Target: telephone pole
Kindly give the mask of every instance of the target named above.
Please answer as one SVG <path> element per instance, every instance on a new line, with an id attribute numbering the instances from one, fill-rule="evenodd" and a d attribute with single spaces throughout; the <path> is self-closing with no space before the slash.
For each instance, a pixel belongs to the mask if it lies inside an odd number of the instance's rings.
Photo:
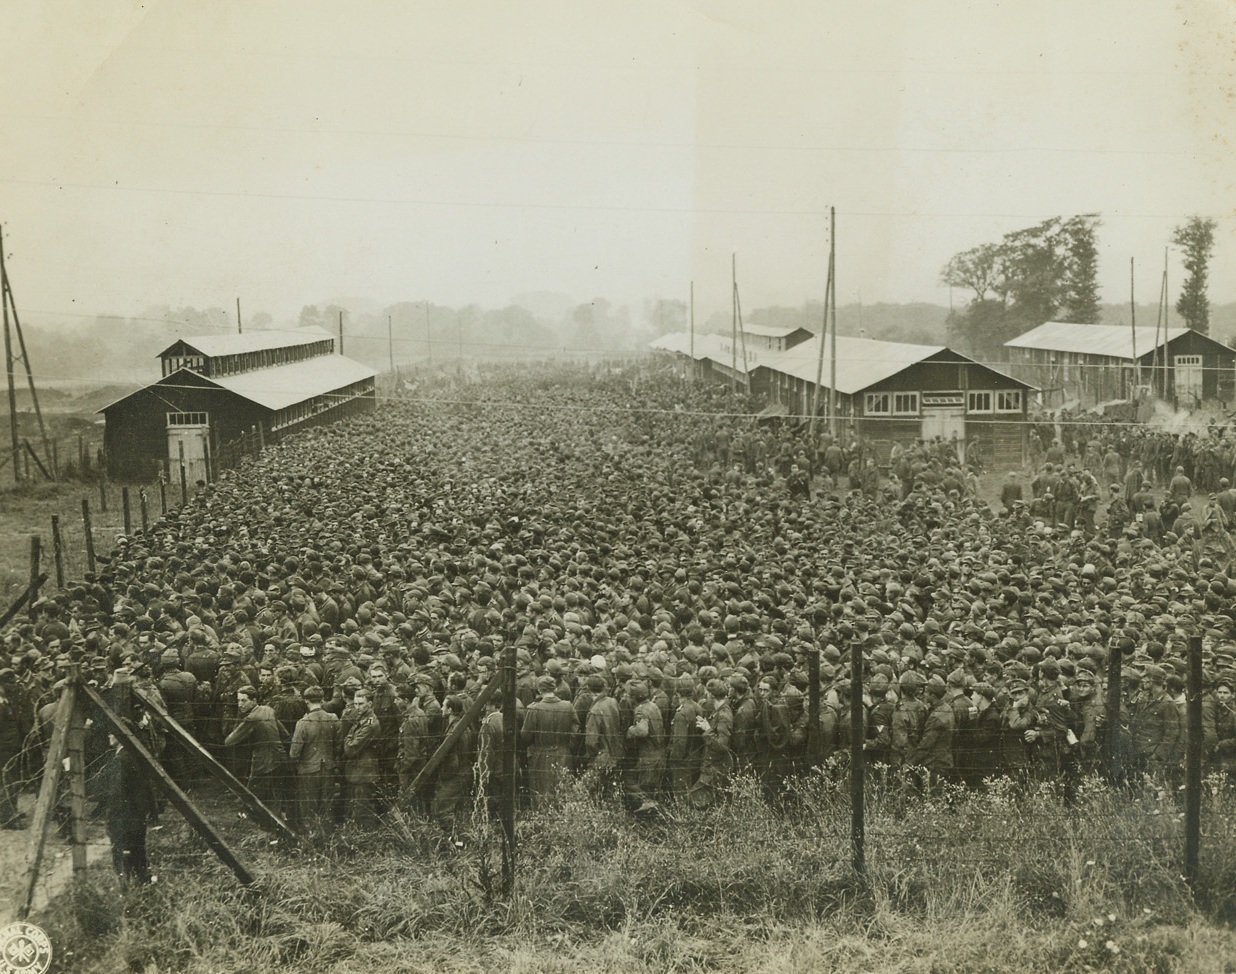
<path id="1" fill-rule="evenodd" d="M 11 286 L 7 274 L 4 252 L 3 231 L 0 226 L 0 301 L 3 305 L 3 321 L 12 450 L 12 459 L 15 481 L 20 483 L 22 479 L 20 460 L 20 441 L 16 402 L 16 360 L 20 358 L 24 366 L 33 409 L 37 419 L 47 470 L 53 470 L 50 446 L 38 399 L 30 363 Z M 15 333 L 20 354 L 15 354 L 13 348 L 13 337 Z"/>

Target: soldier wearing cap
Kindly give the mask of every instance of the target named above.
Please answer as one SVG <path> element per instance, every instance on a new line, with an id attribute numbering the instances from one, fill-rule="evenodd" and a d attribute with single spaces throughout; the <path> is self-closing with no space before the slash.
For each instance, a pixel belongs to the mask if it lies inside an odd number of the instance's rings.
<path id="1" fill-rule="evenodd" d="M 1069 700 L 1071 714 L 1069 725 L 1074 737 L 1070 759 L 1078 776 L 1097 771 L 1101 754 L 1099 728 L 1103 721 L 1104 707 L 1103 695 L 1098 691 L 1097 679 L 1094 673 L 1088 669 L 1079 667 L 1073 685 L 1070 689 Z"/>
<path id="2" fill-rule="evenodd" d="M 733 713 L 730 701 L 730 689 L 727 682 L 719 678 L 711 678 L 706 687 L 711 703 L 711 708 L 707 717 L 698 716 L 696 722 L 703 736 L 703 751 L 699 776 L 689 792 L 689 802 L 696 807 L 705 807 L 718 801 L 733 769 L 733 753 L 731 749 L 733 725 Z"/>
<path id="3" fill-rule="evenodd" d="M 1001 713 L 1000 734 L 1000 760 L 1002 772 L 1023 785 L 1027 783 L 1030 769 L 1030 756 L 1027 746 L 1026 734 L 1034 727 L 1037 717 L 1035 709 L 1030 697 L 1030 687 L 1024 679 L 1018 678 L 1010 682 L 1008 688 L 1008 699 Z"/>
<path id="4" fill-rule="evenodd" d="M 947 688 L 944 680 L 936 674 L 928 680 L 925 689 L 927 700 L 927 710 L 920 735 L 907 757 L 907 763 L 914 767 L 927 769 L 927 779 L 923 783 L 927 791 L 934 792 L 943 784 L 951 780 L 954 767 L 953 740 L 956 719 L 953 708 L 945 699 Z"/>
<path id="5" fill-rule="evenodd" d="M 553 676 L 542 676 L 535 683 L 540 698 L 527 706 L 519 738 L 528 751 L 528 783 L 534 807 L 544 806 L 554 798 L 570 768 L 570 752 L 572 740 L 577 728 L 577 718 L 571 703 L 560 698 L 557 693 L 558 683 Z"/>
<path id="6" fill-rule="evenodd" d="M 899 767 L 907 766 L 911 763 L 910 759 L 921 737 L 928 710 L 921 696 L 925 681 L 921 674 L 914 670 L 905 670 L 898 679 L 899 698 L 892 715 L 890 730 L 890 740 L 892 764 Z"/>
<path id="7" fill-rule="evenodd" d="M 604 677 L 598 674 L 591 674 L 587 680 L 588 689 L 594 698 L 586 717 L 585 736 L 585 751 L 588 768 L 596 772 L 598 779 L 598 787 L 603 795 L 608 795 L 617 787 L 618 770 L 625 756 L 625 741 L 620 723 L 619 702 L 610 694 Z"/>
<path id="8" fill-rule="evenodd" d="M 1144 668 L 1142 693 L 1135 712 L 1130 715 L 1130 732 L 1135 766 L 1161 783 L 1168 782 L 1173 771 L 1172 764 L 1182 732 L 1178 710 L 1166 691 L 1166 674 L 1162 667 L 1151 663 Z"/>
<path id="9" fill-rule="evenodd" d="M 638 814 L 652 810 L 660 794 L 665 768 L 665 729 L 661 709 L 651 700 L 648 685 L 640 680 L 633 680 L 628 686 L 628 692 L 633 708 L 632 722 L 625 733 L 632 746 L 632 760 L 624 776 L 624 789 L 629 806 Z"/>
<path id="10" fill-rule="evenodd" d="M 312 834 L 319 834 L 329 826 L 337 761 L 342 741 L 339 734 L 340 724 L 338 716 L 322 709 L 324 695 L 320 687 L 310 685 L 303 694 L 307 711 L 296 723 L 288 753 L 296 774 L 296 805 L 295 818 L 300 827 Z"/>
<path id="11" fill-rule="evenodd" d="M 749 678 L 743 673 L 735 672 L 728 677 L 733 725 L 731 743 L 736 770 L 742 772 L 751 767 L 754 756 L 754 741 L 756 718 L 756 704 L 750 692 Z"/>

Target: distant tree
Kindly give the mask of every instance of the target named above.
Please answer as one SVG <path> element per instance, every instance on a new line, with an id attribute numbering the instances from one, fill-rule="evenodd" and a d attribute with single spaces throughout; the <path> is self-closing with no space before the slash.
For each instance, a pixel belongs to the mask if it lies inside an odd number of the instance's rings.
<path id="1" fill-rule="evenodd" d="M 299 316 L 298 323 L 300 327 L 317 327 L 336 335 L 339 327 L 339 313 L 345 309 L 333 303 L 326 305 L 314 305 L 304 306 Z M 347 327 L 346 314 L 345 316 L 345 336 Z"/>
<path id="2" fill-rule="evenodd" d="M 955 255 L 945 266 L 941 275 L 942 283 L 974 292 L 972 301 L 983 301 L 993 292 L 1003 300 L 1004 294 L 1004 257 L 1000 244 L 987 243 Z"/>
<path id="3" fill-rule="evenodd" d="M 1062 314 L 1066 321 L 1089 324 L 1098 323 L 1101 319 L 1101 307 L 1097 277 L 1098 258 L 1097 253 L 1096 232 L 1100 222 L 1098 214 L 1087 214 L 1069 219 L 1061 228 L 1066 244 L 1065 270 L 1066 274 Z"/>
<path id="4" fill-rule="evenodd" d="M 675 331 L 684 331 L 688 326 L 689 309 L 687 302 L 671 299 L 658 299 L 646 307 L 646 317 L 652 329 L 654 337 L 659 336 Z"/>
<path id="5" fill-rule="evenodd" d="M 973 296 L 965 311 L 954 315 L 951 331 L 959 339 L 958 344 L 972 355 L 989 358 L 1002 356 L 1005 341 L 1049 320 L 1068 314 L 1072 320 L 1098 321 L 1098 305 L 1094 232 L 1099 223 L 1096 213 L 1069 218 L 1053 217 L 1032 226 L 1010 232 L 997 243 L 986 243 L 955 255 L 941 271 L 941 283 L 969 290 Z"/>
<path id="6" fill-rule="evenodd" d="M 1171 242 L 1183 250 L 1183 261 L 1187 276 L 1175 306 L 1177 311 L 1185 320 L 1189 328 L 1204 334 L 1209 334 L 1210 308 L 1208 296 L 1208 267 L 1214 244 L 1215 220 L 1195 216 L 1174 230 Z"/>

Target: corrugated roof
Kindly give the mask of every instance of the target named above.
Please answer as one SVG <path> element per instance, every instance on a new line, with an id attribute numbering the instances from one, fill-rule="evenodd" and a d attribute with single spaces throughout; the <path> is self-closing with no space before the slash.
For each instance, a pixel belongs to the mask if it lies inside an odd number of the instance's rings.
<path id="1" fill-rule="evenodd" d="M 218 386 L 244 398 L 273 410 L 278 410 L 336 390 L 353 383 L 376 376 L 377 370 L 349 358 L 335 355 L 324 355 L 289 364 L 209 380 Z"/>
<path id="2" fill-rule="evenodd" d="M 1134 328 L 1118 325 L 1102 325 L 1061 322 L 1047 322 L 1005 343 L 1005 347 L 1053 351 L 1110 357 L 1132 361 L 1186 333 L 1187 329 L 1177 327 L 1158 330 L 1156 343 L 1156 328 L 1147 326 Z M 1136 357 L 1134 353 L 1134 330 L 1136 334 Z"/>
<path id="3" fill-rule="evenodd" d="M 278 330 L 259 330 L 243 333 L 223 333 L 185 337 L 179 339 L 156 356 L 161 357 L 181 343 L 190 346 L 204 356 L 211 358 L 227 355 L 242 354 L 271 349 L 291 347 L 318 342 L 336 337 L 321 328 L 312 327 L 300 329 Z"/>
<path id="4" fill-rule="evenodd" d="M 336 390 L 356 382 L 376 376 L 377 371 L 354 360 L 340 356 L 324 355 L 285 365 L 272 367 L 220 378 L 209 378 L 189 369 L 181 369 L 151 385 L 142 387 L 96 411 L 103 413 L 145 390 L 187 383 L 186 376 L 192 377 L 191 385 L 207 389 L 214 387 L 221 388 L 272 410 L 278 410 Z"/>
<path id="5" fill-rule="evenodd" d="M 946 346 L 933 346 L 891 342 L 840 335 L 836 337 L 837 360 L 837 391 L 842 394 L 853 395 L 897 374 L 909 367 L 947 350 Z M 782 351 L 748 348 L 747 365 L 749 371 L 764 367 L 814 384 L 819 366 L 819 336 L 812 337 L 790 349 Z M 715 361 L 729 368 L 732 362 L 729 336 L 709 334 L 695 336 L 695 358 Z M 653 349 L 689 354 L 690 334 L 679 332 L 665 335 L 651 343 Z M 831 341 L 825 342 L 821 384 L 827 389 L 831 376 Z M 738 372 L 744 373 L 741 345 L 736 361 Z M 966 356 L 957 355 L 961 361 L 974 362 Z M 992 372 L 1007 377 L 1005 373 L 983 366 Z M 1034 388 L 1019 380 L 1013 380 L 1029 388 Z"/>
<path id="6" fill-rule="evenodd" d="M 742 329 L 748 334 L 762 337 L 777 338 L 783 338 L 803 329 L 796 326 L 787 327 L 781 326 L 766 326 L 751 324 L 745 324 Z"/>
<path id="7" fill-rule="evenodd" d="M 852 395 L 896 374 L 911 366 L 945 350 L 944 346 L 932 346 L 890 342 L 838 335 L 836 340 L 837 362 L 837 392 Z M 814 336 L 791 349 L 771 354 L 777 362 L 763 364 L 811 383 L 815 383 L 818 367 L 820 336 Z M 827 388 L 831 375 L 831 340 L 824 344 L 822 383 Z"/>

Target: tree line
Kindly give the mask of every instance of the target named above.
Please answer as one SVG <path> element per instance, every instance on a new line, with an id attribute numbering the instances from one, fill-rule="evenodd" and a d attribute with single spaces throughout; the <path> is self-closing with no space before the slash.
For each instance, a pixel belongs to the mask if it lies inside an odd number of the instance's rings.
<path id="1" fill-rule="evenodd" d="M 985 360 L 1000 355 L 1005 342 L 1050 320 L 1092 324 L 1102 320 L 1102 306 L 1097 279 L 1097 233 L 1102 221 L 1095 212 L 1068 217 L 1056 216 L 1004 235 L 1000 240 L 981 244 L 954 255 L 941 270 L 941 283 L 969 292 L 971 298 L 963 310 L 951 313 L 949 344 Z M 1175 308 L 1189 327 L 1208 335 L 1210 320 L 1207 279 L 1216 222 L 1196 215 L 1174 230 L 1170 242 L 1181 249 L 1186 276 Z"/>

